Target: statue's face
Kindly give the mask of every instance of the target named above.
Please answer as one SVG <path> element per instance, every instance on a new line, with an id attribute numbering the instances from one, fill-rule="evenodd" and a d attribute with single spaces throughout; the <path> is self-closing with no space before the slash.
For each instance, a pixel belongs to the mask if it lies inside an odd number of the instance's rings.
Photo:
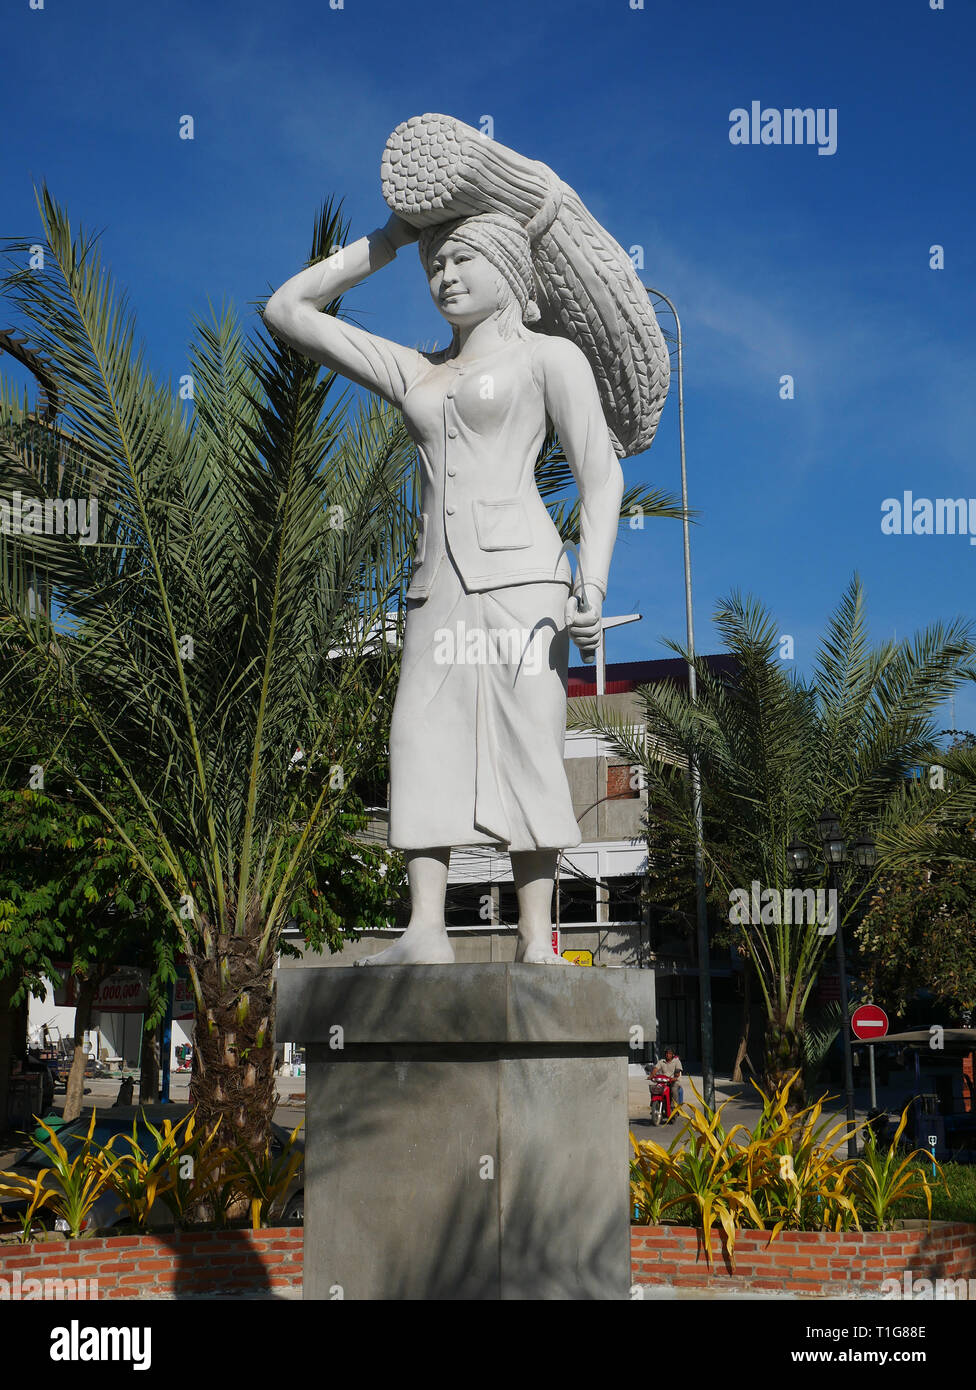
<path id="1" fill-rule="evenodd" d="M 438 309 L 452 325 L 467 326 L 481 322 L 501 307 L 499 300 L 499 272 L 485 257 L 465 244 L 448 238 L 438 246 L 430 264 L 429 282 L 431 294 Z"/>

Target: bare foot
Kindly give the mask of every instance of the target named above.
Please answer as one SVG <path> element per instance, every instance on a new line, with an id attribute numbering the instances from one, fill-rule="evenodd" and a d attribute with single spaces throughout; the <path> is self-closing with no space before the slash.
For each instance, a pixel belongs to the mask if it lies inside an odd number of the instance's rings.
<path id="1" fill-rule="evenodd" d="M 391 945 L 374 955 L 355 961 L 356 966 L 411 964 L 429 964 L 454 963 L 455 954 L 443 923 L 415 923 L 411 922 L 401 937 Z"/>
<path id="2" fill-rule="evenodd" d="M 552 948 L 551 927 L 547 927 L 544 933 L 536 932 L 523 933 L 520 928 L 515 957 L 517 963 L 549 965 L 570 965 L 569 961 L 554 952 Z"/>

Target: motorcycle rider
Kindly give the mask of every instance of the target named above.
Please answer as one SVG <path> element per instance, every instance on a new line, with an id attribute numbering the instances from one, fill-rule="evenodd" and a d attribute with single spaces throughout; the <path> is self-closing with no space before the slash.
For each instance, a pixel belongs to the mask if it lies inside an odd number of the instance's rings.
<path id="1" fill-rule="evenodd" d="M 649 1070 L 649 1078 L 652 1088 L 656 1085 L 664 1088 L 666 1107 L 666 1123 L 671 1122 L 675 1105 L 680 1103 L 678 1080 L 682 1074 L 682 1064 L 674 1049 L 668 1045 L 663 1060 L 659 1059 Z"/>

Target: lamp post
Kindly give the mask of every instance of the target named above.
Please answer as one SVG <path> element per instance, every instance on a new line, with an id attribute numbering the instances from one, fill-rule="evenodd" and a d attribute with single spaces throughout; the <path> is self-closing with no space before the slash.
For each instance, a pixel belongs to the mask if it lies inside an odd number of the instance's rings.
<path id="1" fill-rule="evenodd" d="M 852 850 L 854 861 L 860 868 L 869 870 L 875 866 L 878 858 L 876 845 L 872 837 L 862 832 L 855 841 Z M 871 1106 L 870 1123 L 877 1114 L 877 1100 L 875 1066 L 875 1048 L 872 1046 L 867 1049 L 868 1054 Z"/>
<path id="2" fill-rule="evenodd" d="M 852 845 L 850 855 L 837 815 L 826 806 L 817 821 L 817 831 L 828 872 L 828 888 L 832 897 L 830 901 L 835 921 L 835 949 L 839 976 L 845 1080 L 846 1111 L 849 1128 L 848 1143 L 848 1157 L 857 1158 L 857 1145 L 854 1127 L 856 1123 L 848 989 L 843 929 L 843 916 L 840 906 L 840 866 L 852 856 L 859 867 L 872 868 L 877 860 L 877 850 L 872 837 L 862 833 Z M 810 855 L 807 846 L 798 840 L 793 840 L 787 852 L 796 873 L 803 873 L 809 867 Z"/>
<path id="3" fill-rule="evenodd" d="M 696 912 L 702 1059 L 703 1097 L 707 1106 L 714 1107 L 715 1099 L 712 1008 L 706 896 L 703 867 L 703 817 L 701 776 L 697 760 L 693 755 L 689 761 L 693 808 L 696 831 L 695 858 Z M 655 296 L 668 306 L 676 327 L 676 365 L 678 384 L 678 413 L 683 539 L 683 551 L 689 693 L 692 704 L 697 700 L 697 686 L 694 662 L 695 655 L 687 478 L 685 444 L 683 378 L 683 351 L 680 319 L 670 298 L 658 290 L 645 287 L 648 296 Z"/>
<path id="4" fill-rule="evenodd" d="M 850 1127 L 856 1124 L 849 1006 L 843 928 L 839 897 L 840 867 L 846 859 L 846 846 L 837 817 L 829 808 L 825 808 L 817 822 L 817 826 L 825 860 L 828 866 L 828 887 L 833 897 L 831 904 L 836 917 L 835 946 L 840 988 L 847 1120 Z M 848 1134 L 848 1157 L 855 1158 L 857 1154 L 856 1138 L 852 1132 Z"/>

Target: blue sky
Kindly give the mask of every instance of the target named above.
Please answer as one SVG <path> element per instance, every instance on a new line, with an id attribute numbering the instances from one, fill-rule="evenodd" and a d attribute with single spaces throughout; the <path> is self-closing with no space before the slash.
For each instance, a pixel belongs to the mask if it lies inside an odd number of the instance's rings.
<path id="1" fill-rule="evenodd" d="M 497 140 L 552 165 L 624 247 L 644 247 L 643 280 L 672 296 L 684 324 L 688 460 L 692 503 L 702 514 L 692 536 L 698 647 L 717 647 L 710 619 L 717 598 L 737 589 L 756 594 L 774 610 L 805 670 L 818 635 L 855 569 L 865 580 L 874 635 L 904 635 L 936 618 L 974 615 L 975 550 L 964 536 L 881 535 L 881 504 L 887 497 L 976 497 L 972 101 L 976 13 L 966 0 L 932 11 L 929 0 L 690 0 L 631 9 L 631 0 L 457 0 L 437 6 L 378 0 L 294 0 L 148 4 L 12 0 L 0 20 L 5 66 L 0 234 L 35 235 L 40 229 L 31 185 L 45 180 L 76 222 L 103 229 L 103 252 L 134 305 L 150 361 L 161 380 L 180 377 L 192 318 L 227 300 L 252 317 L 251 302 L 302 267 L 315 211 L 326 195 L 341 195 L 355 237 L 385 221 L 378 166 L 389 131 L 424 110 L 450 113 L 474 125 L 490 114 Z M 662 656 L 661 635 L 684 636 L 680 526 L 658 521 L 620 535 L 607 611 L 645 614 L 609 639 L 611 661 Z M 362 326 L 408 343 L 446 340 L 412 249 L 346 299 Z M 757 100 L 766 108 L 836 108 L 837 153 L 820 156 L 815 146 L 731 145 L 729 112 Z M 652 450 L 625 465 L 626 476 L 678 491 L 677 394 L 674 389 Z M 955 724 L 976 729 L 976 699 L 968 690 L 956 699 Z M 930 269 L 929 246 L 944 246 L 945 269 Z M 194 140 L 179 139 L 180 117 L 194 116 Z M 794 377 L 795 400 L 780 399 L 782 375 Z"/>

